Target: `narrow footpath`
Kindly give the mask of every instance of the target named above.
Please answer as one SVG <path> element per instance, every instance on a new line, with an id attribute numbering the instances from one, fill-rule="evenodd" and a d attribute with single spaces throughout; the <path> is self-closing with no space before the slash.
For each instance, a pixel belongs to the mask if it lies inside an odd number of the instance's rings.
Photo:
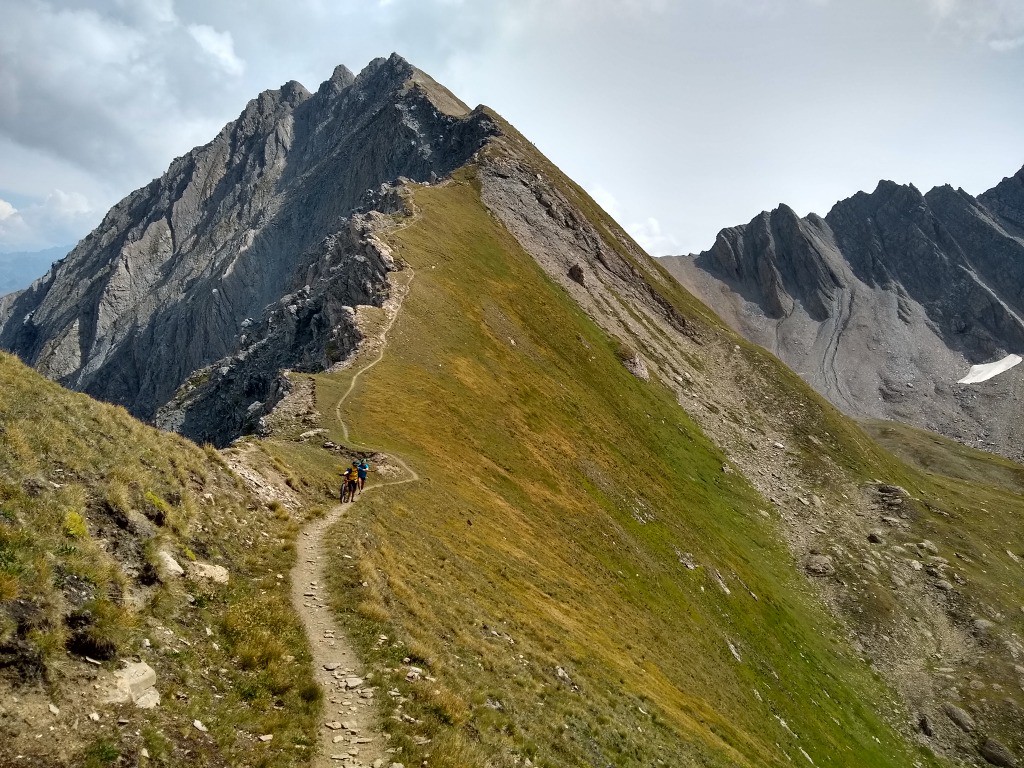
<path id="1" fill-rule="evenodd" d="M 330 608 L 325 575 L 329 561 L 323 535 L 345 512 L 349 505 L 338 504 L 325 516 L 306 525 L 297 538 L 297 561 L 291 573 L 291 600 L 303 622 L 312 650 L 315 673 L 324 694 L 324 717 L 320 728 L 319 749 L 311 764 L 315 768 L 340 765 L 352 768 L 383 768 L 400 762 L 399 757 L 388 753 L 384 735 L 376 727 L 375 695 L 384 695 L 365 672 L 350 642 L 335 621 Z M 376 348 L 376 355 L 353 375 L 349 386 L 335 406 L 335 412 L 348 448 L 365 449 L 349 442 L 349 430 L 341 415 L 342 406 L 354 389 L 359 377 L 383 359 L 387 344 L 387 335 L 393 326 L 414 275 L 407 267 L 393 285 L 392 297 L 384 305 L 387 322 L 380 331 L 364 341 L 363 354 L 370 353 Z M 382 487 L 414 482 L 420 478 L 402 459 L 389 455 L 389 460 L 403 469 L 404 477 L 368 485 L 358 497 Z"/>

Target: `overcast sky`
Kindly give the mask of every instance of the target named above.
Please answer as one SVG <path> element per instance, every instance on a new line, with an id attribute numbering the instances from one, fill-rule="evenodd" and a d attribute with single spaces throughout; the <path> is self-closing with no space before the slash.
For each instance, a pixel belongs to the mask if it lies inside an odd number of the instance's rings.
<path id="1" fill-rule="evenodd" d="M 397 51 L 471 104 L 485 103 L 501 113 L 584 187 L 654 254 L 695 252 L 710 247 L 719 228 L 745 222 L 782 201 L 801 212 L 825 213 L 835 201 L 887 178 L 925 188 L 946 182 L 978 194 L 1024 166 L 1024 0 L 262 0 L 0 0 L 0 253 L 73 243 L 97 224 L 110 205 L 163 172 L 173 158 L 210 139 L 260 91 L 296 78 L 312 90 L 341 62 L 358 72 L 370 59 Z"/>

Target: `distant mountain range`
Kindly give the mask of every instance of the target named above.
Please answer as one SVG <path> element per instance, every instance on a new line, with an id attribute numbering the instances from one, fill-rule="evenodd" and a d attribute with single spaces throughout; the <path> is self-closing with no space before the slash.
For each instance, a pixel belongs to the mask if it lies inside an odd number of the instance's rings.
<path id="1" fill-rule="evenodd" d="M 0 253 L 0 296 L 26 288 L 45 273 L 52 263 L 62 258 L 71 250 L 71 246 L 58 246 L 38 251 L 30 252 L 18 252 Z"/>
<path id="2" fill-rule="evenodd" d="M 772 351 L 839 407 L 855 416 L 901 420 L 1015 457 L 1021 457 L 1024 434 L 1022 371 L 1014 370 L 984 384 L 967 387 L 955 383 L 972 365 L 1024 350 L 1024 169 L 976 198 L 962 190 L 942 185 L 922 195 L 916 188 L 883 180 L 871 194 L 862 192 L 836 204 L 824 218 L 813 214 L 802 218 L 785 205 L 759 215 L 747 224 L 722 230 L 712 248 L 697 255 L 669 257 L 663 261 L 671 272 L 745 336 Z"/>

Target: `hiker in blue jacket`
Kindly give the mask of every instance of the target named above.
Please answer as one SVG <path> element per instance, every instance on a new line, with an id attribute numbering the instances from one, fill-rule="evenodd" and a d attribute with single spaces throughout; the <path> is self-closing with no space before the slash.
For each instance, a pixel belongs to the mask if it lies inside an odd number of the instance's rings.
<path id="1" fill-rule="evenodd" d="M 367 476 L 370 466 L 367 459 L 363 458 L 357 466 L 357 474 L 359 489 L 361 490 L 364 488 Z"/>

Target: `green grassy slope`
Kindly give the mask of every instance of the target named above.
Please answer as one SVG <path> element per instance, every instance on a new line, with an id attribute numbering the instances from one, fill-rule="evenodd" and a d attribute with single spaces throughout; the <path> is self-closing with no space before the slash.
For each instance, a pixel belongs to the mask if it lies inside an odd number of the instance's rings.
<path id="1" fill-rule="evenodd" d="M 943 436 L 896 422 L 875 420 L 863 423 L 864 430 L 875 440 L 907 463 L 925 472 L 969 482 L 975 485 L 1001 488 L 1016 494 L 1024 494 L 1024 466 L 1003 457 L 968 447 Z"/>
<path id="2" fill-rule="evenodd" d="M 1024 733 L 1019 726 L 1024 718 L 1024 607 L 1024 467 L 1000 456 L 975 450 L 938 435 L 894 422 L 869 422 L 865 430 L 906 463 L 893 460 L 887 465 L 889 476 L 909 490 L 916 499 L 911 529 L 917 538 L 937 542 L 940 555 L 953 562 L 959 593 L 949 598 L 948 613 L 968 627 L 977 617 L 996 622 L 992 630 L 980 634 L 979 643 L 989 654 L 969 654 L 958 660 L 965 667 L 948 686 L 959 695 L 960 703 L 998 723 L 1003 738 L 1019 752 L 1024 750 Z M 946 667 L 947 660 L 936 658 L 928 660 L 933 667 Z"/>
<path id="3" fill-rule="evenodd" d="M 0 765 L 134 765 L 144 747 L 155 765 L 294 765 L 306 762 L 320 704 L 301 627 L 289 604 L 287 583 L 275 575 L 288 572 L 293 553 L 288 543 L 296 527 L 284 510 L 267 508 L 247 493 L 217 454 L 140 424 L 122 409 L 104 405 L 50 383 L 9 355 L 0 354 Z M 143 659 L 155 669 L 162 703 L 152 711 L 102 703 L 102 690 L 122 660 Z M 224 566 L 231 572 L 228 586 L 197 582 L 166 576 L 157 555 L 164 548 L 187 567 L 191 558 Z M 264 744 L 255 737 L 269 732 L 275 739 Z M 205 734 L 191 724 L 197 718 L 208 728 Z"/>
<path id="4" fill-rule="evenodd" d="M 705 343 L 693 365 L 706 379 L 723 381 L 721 400 L 711 392 L 710 421 L 730 421 L 751 431 L 781 431 L 798 470 L 792 479 L 826 499 L 824 506 L 843 510 L 847 525 L 833 526 L 837 516 L 811 513 L 798 529 L 797 538 L 811 535 L 810 545 L 835 555 L 839 561 L 837 577 L 823 585 L 823 594 L 843 620 L 856 646 L 904 693 L 915 730 L 934 730 L 929 742 L 953 757 L 984 763 L 979 748 L 990 737 L 999 739 L 1020 757 L 1024 752 L 1024 642 L 1024 469 L 1018 464 L 897 423 L 869 423 L 865 430 L 841 414 L 773 356 L 739 338 L 694 297 L 666 276 L 658 263 L 634 252 L 631 260 L 647 282 L 683 314 Z M 513 150 L 549 177 L 603 232 L 604 241 L 628 259 L 630 239 L 589 197 L 504 122 Z M 892 482 L 909 491 L 893 526 L 893 510 L 880 505 L 877 490 Z M 966 709 L 978 720 L 967 734 L 952 724 L 945 708 L 950 703 Z M 881 546 L 866 540 L 867 529 L 885 522 Z M 740 403 L 727 398 L 731 383 L 746 394 Z M 764 471 L 757 460 L 744 462 L 749 470 Z M 733 460 L 737 445 L 727 436 Z"/>
<path id="5" fill-rule="evenodd" d="M 739 475 L 722 473 L 723 459 L 662 386 L 636 380 L 618 362 L 614 341 L 606 337 L 544 273 L 482 206 L 469 171 L 447 186 L 416 191 L 420 219 L 392 239 L 416 275 L 382 363 L 365 375 L 342 411 L 355 441 L 401 455 L 422 475 L 419 482 L 369 494 L 333 532 L 337 545 L 357 559 L 337 561 L 338 608 L 367 655 L 407 700 L 388 721 L 407 764 L 465 765 L 514 764 L 517 756 L 547 765 L 780 765 L 812 759 L 816 765 L 909 765 L 933 760 L 889 727 L 900 716 L 888 690 L 846 646 L 837 627 L 793 567 L 790 555 L 762 511 L 763 501 Z M 319 377 L 316 397 L 326 413 L 348 383 L 345 373 Z M 421 665 L 433 680 L 406 681 L 403 657 Z M 324 467 L 304 470 L 324 478 Z"/>

